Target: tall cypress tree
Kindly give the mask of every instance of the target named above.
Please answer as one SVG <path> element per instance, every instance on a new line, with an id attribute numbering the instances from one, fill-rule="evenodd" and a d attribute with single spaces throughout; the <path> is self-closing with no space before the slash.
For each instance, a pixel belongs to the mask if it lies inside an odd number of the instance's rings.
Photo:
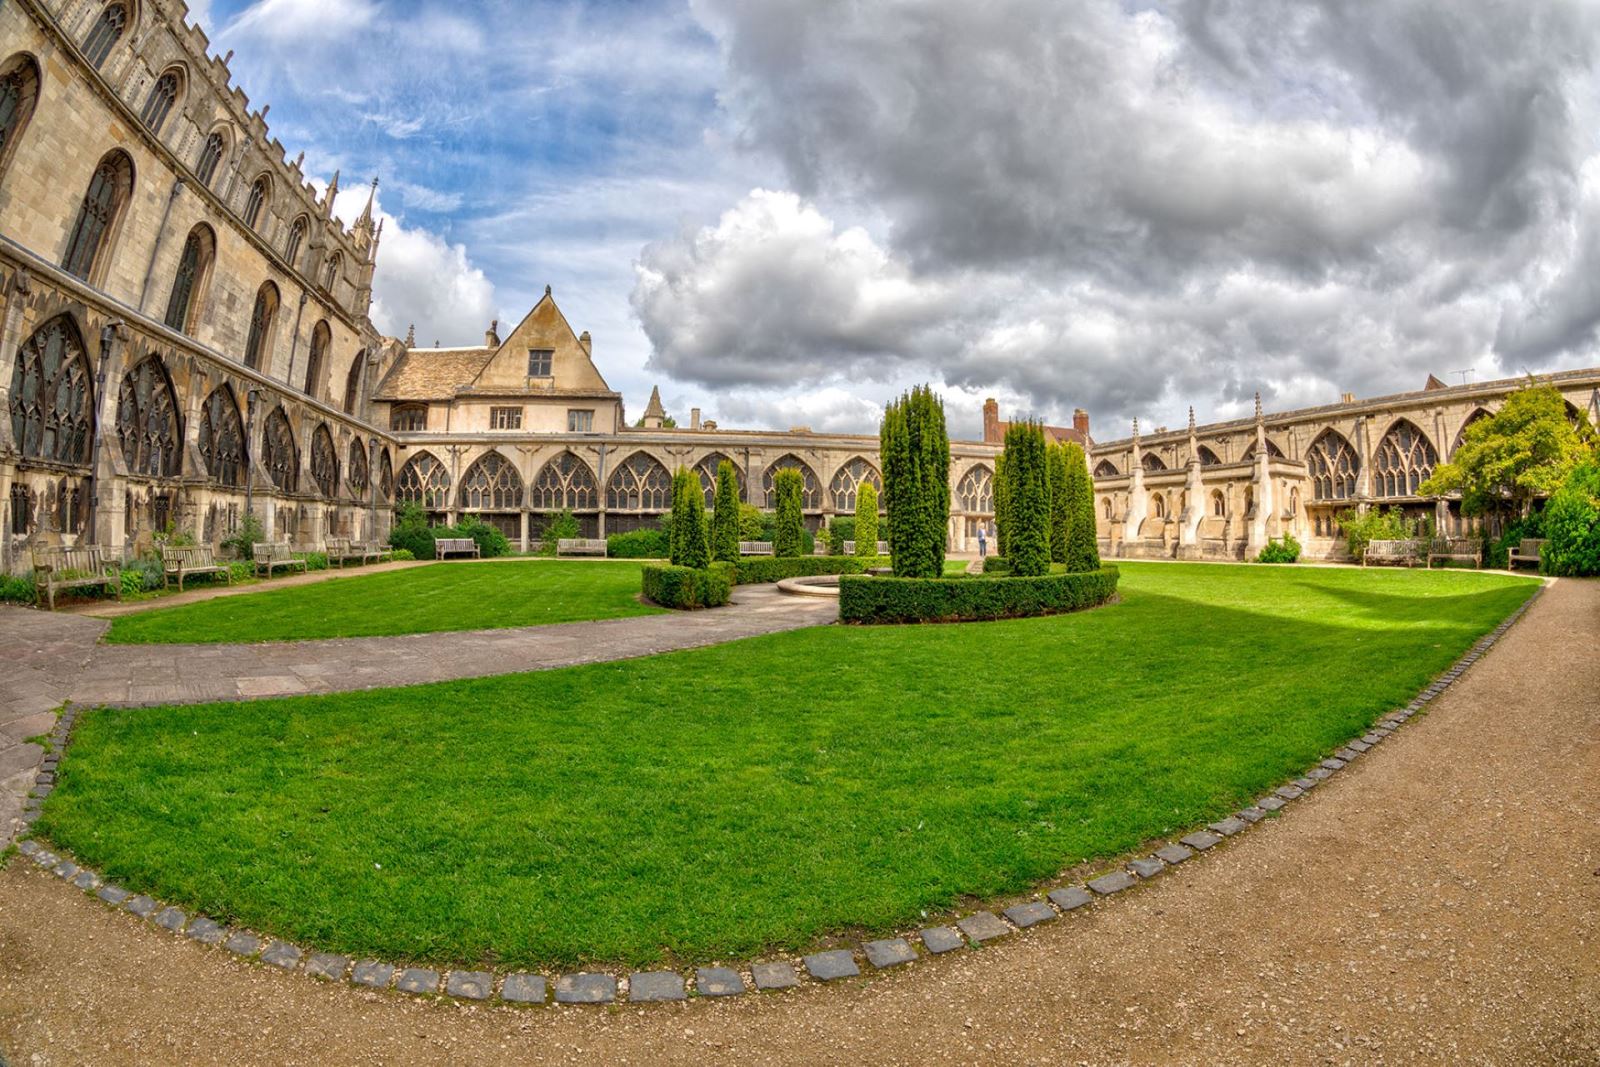
<path id="1" fill-rule="evenodd" d="M 1065 563 L 1070 519 L 1068 488 L 1069 471 L 1067 445 L 1052 443 L 1047 446 L 1047 468 L 1050 497 L 1049 538 L 1051 563 Z"/>
<path id="2" fill-rule="evenodd" d="M 863 482 L 858 490 L 855 514 L 855 529 L 856 557 L 872 557 L 877 555 L 878 527 L 878 495 L 875 487 L 869 482 Z"/>
<path id="3" fill-rule="evenodd" d="M 707 542 L 703 491 L 698 476 L 688 470 L 680 469 L 673 477 L 673 499 L 672 528 L 670 542 L 672 556 L 671 561 L 674 565 L 703 569 L 709 565 L 709 551 Z"/>
<path id="4" fill-rule="evenodd" d="M 918 386 L 887 407 L 880 431 L 880 451 L 884 466 L 884 497 L 889 519 L 889 543 L 895 576 L 941 578 L 948 535 L 950 447 L 942 402 L 927 386 Z"/>
<path id="5" fill-rule="evenodd" d="M 1048 574 L 1050 564 L 1050 490 L 1045 440 L 1041 424 L 1035 421 L 1013 422 L 1008 429 L 1005 441 L 1005 466 L 1009 483 L 1008 512 L 1012 522 L 1007 548 L 1012 573 L 1019 576 L 1036 576 Z"/>
<path id="6" fill-rule="evenodd" d="M 722 460 L 718 466 L 712 523 L 712 557 L 719 562 L 739 563 L 739 547 L 740 503 L 736 470 L 730 461 Z"/>
<path id="7" fill-rule="evenodd" d="M 800 557 L 804 544 L 803 496 L 804 490 L 804 480 L 800 472 L 792 468 L 786 468 L 777 472 L 774 478 L 774 495 L 776 499 L 776 512 L 773 539 L 775 557 L 786 558 Z"/>
<path id="8" fill-rule="evenodd" d="M 1068 444 L 1066 448 L 1067 482 L 1069 499 L 1067 511 L 1069 516 L 1065 557 L 1063 561 L 1071 572 L 1097 571 L 1101 565 L 1098 549 L 1096 516 L 1093 493 L 1093 482 L 1087 466 L 1087 456 L 1077 444 Z"/>
<path id="9" fill-rule="evenodd" d="M 1005 454 L 1003 452 L 996 457 L 993 490 L 995 517 L 995 551 L 998 556 L 1006 558 L 1011 524 L 1009 511 L 1010 495 L 1010 487 L 1005 464 Z"/>

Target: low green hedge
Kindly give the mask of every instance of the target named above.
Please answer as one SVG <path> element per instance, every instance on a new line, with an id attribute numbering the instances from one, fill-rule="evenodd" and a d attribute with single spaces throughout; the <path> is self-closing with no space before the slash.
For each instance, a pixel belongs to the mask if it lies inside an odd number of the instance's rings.
<path id="1" fill-rule="evenodd" d="M 611 558 L 630 559 L 664 559 L 670 556 L 669 536 L 664 530 L 657 528 L 645 528 L 623 533 L 610 535 L 607 539 L 607 556 Z"/>
<path id="2" fill-rule="evenodd" d="M 983 574 L 997 574 L 1002 575 L 1009 574 L 1012 568 L 1009 558 L 998 556 L 990 556 L 984 558 L 982 570 Z"/>
<path id="3" fill-rule="evenodd" d="M 979 581 L 848 576 L 841 579 L 840 620 L 854 623 L 896 623 L 974 621 L 1056 614 L 1097 606 L 1115 596 L 1120 572 L 1114 567 L 1104 567 L 1097 571 L 1032 577 L 1000 577 Z"/>
<path id="4" fill-rule="evenodd" d="M 732 587 L 732 564 L 715 564 L 710 568 L 705 570 L 669 565 L 647 565 L 643 567 L 643 592 L 646 598 L 662 607 L 684 610 L 721 606 L 729 603 Z"/>
<path id="5" fill-rule="evenodd" d="M 886 558 L 866 558 L 835 556 L 803 556 L 786 558 L 774 557 L 743 557 L 737 565 L 736 585 L 769 583 L 802 576 L 861 574 L 870 569 L 889 565 Z"/>

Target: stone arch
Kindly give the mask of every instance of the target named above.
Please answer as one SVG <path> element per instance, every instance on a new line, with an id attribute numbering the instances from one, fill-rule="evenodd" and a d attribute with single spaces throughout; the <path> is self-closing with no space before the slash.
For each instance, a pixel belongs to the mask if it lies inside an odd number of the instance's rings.
<path id="1" fill-rule="evenodd" d="M 1115 465 L 1109 459 L 1103 459 L 1097 465 L 1094 472 L 1094 477 L 1099 478 L 1116 478 L 1121 476 Z"/>
<path id="2" fill-rule="evenodd" d="M 366 363 L 366 352 L 364 349 L 357 352 L 350 365 L 346 378 L 343 405 L 343 411 L 347 414 L 354 414 L 359 401 Z"/>
<path id="3" fill-rule="evenodd" d="M 429 511 L 439 511 L 447 509 L 451 485 L 451 477 L 445 465 L 429 451 L 422 451 L 413 456 L 402 466 L 394 487 L 394 499 L 396 503 L 414 503 Z"/>
<path id="4" fill-rule="evenodd" d="M 722 462 L 728 462 L 733 466 L 738 495 L 741 502 L 746 499 L 746 480 L 743 471 L 737 462 L 720 452 L 713 452 L 701 458 L 696 464 L 694 469 L 705 495 L 707 509 L 714 508 L 718 469 Z"/>
<path id="5" fill-rule="evenodd" d="M 371 466 L 366 443 L 359 436 L 351 441 L 347 454 L 346 469 L 346 479 L 353 496 L 364 500 L 371 485 Z"/>
<path id="6" fill-rule="evenodd" d="M 957 484 L 954 503 L 959 512 L 970 515 L 986 516 L 994 513 L 994 472 L 987 464 L 977 464 L 966 471 Z"/>
<path id="7" fill-rule="evenodd" d="M 293 430 L 285 408 L 280 404 L 268 415 L 263 428 L 262 457 L 263 464 L 272 482 L 280 489 L 286 492 L 295 492 L 298 487 L 299 463 L 299 451 L 294 438 Z"/>
<path id="8" fill-rule="evenodd" d="M 1331 427 L 1324 430 L 1313 442 L 1307 453 L 1306 461 L 1312 482 L 1314 501 L 1341 501 L 1351 499 L 1356 495 L 1357 479 L 1360 472 L 1360 458 L 1346 437 Z"/>
<path id="9" fill-rule="evenodd" d="M 1147 451 L 1142 453 L 1140 464 L 1147 473 L 1159 473 L 1164 472 L 1168 469 L 1166 464 L 1157 454 Z"/>
<path id="10" fill-rule="evenodd" d="M 180 64 L 173 64 L 164 70 L 151 87 L 140 113 L 140 119 L 154 137 L 160 138 L 167 119 L 183 97 L 188 83 L 187 70 Z"/>
<path id="11" fill-rule="evenodd" d="M 36 57 L 26 51 L 13 54 L 0 64 L 0 177 L 5 174 L 19 142 L 30 123 L 39 98 L 42 81 L 40 67 Z"/>
<path id="12" fill-rule="evenodd" d="M 597 510 L 599 496 L 597 480 L 590 466 L 570 450 L 564 450 L 543 465 L 532 483 L 529 509 L 542 512 L 569 510 L 574 512 Z"/>
<path id="13" fill-rule="evenodd" d="M 521 509 L 524 495 L 523 482 L 513 463 L 498 451 L 491 450 L 476 460 L 463 476 L 459 493 L 459 504 L 465 511 L 515 511 Z"/>
<path id="14" fill-rule="evenodd" d="M 209 394 L 202 409 L 198 446 L 208 474 L 212 481 L 223 486 L 242 487 L 246 479 L 246 439 L 238 403 L 231 386 L 224 382 Z"/>
<path id="15" fill-rule="evenodd" d="M 1213 518 L 1222 519 L 1227 518 L 1227 508 L 1226 495 L 1219 489 L 1211 491 L 1209 515 Z"/>
<path id="16" fill-rule="evenodd" d="M 862 456 L 856 456 L 842 464 L 836 472 L 830 484 L 829 494 L 834 511 L 841 513 L 855 513 L 859 488 L 864 484 L 872 484 L 878 495 L 880 513 L 883 509 L 883 486 L 882 477 L 876 466 Z"/>
<path id="17" fill-rule="evenodd" d="M 1268 459 L 1285 459 L 1284 453 L 1280 449 L 1271 439 L 1267 437 L 1266 444 Z M 1255 458 L 1257 450 L 1256 442 L 1252 442 L 1245 451 L 1242 457 L 1242 462 L 1250 462 Z"/>
<path id="18" fill-rule="evenodd" d="M 95 405 L 93 371 L 77 320 L 71 313 L 61 313 L 42 324 L 18 350 L 13 371 L 9 404 L 13 441 L 23 458 L 87 468 L 90 464 L 95 426 Z"/>
<path id="19" fill-rule="evenodd" d="M 1102 516 L 1105 521 L 1109 522 L 1113 521 L 1114 515 L 1114 507 L 1112 498 L 1110 496 L 1102 497 L 1101 504 Z"/>
<path id="20" fill-rule="evenodd" d="M 268 280 L 263 283 L 257 293 L 251 317 L 244 360 L 246 366 L 258 370 L 270 370 L 270 357 L 278 312 L 281 305 L 281 296 L 274 282 Z"/>
<path id="21" fill-rule="evenodd" d="M 330 500 L 336 499 L 339 494 L 339 460 L 332 433 L 326 423 L 320 423 L 313 432 L 310 461 L 312 479 L 323 497 Z"/>
<path id="22" fill-rule="evenodd" d="M 1198 455 L 1202 468 L 1213 467 L 1222 465 L 1222 461 L 1213 450 L 1204 445 L 1200 445 L 1198 451 Z"/>
<path id="23" fill-rule="evenodd" d="M 786 469 L 797 469 L 801 474 L 803 482 L 802 509 L 806 511 L 821 511 L 821 497 L 820 486 L 812 467 L 793 453 L 784 455 L 767 467 L 763 476 L 763 498 L 768 509 L 775 508 L 774 480 L 778 471 Z"/>
<path id="24" fill-rule="evenodd" d="M 130 475 L 158 478 L 176 478 L 181 472 L 181 451 L 183 436 L 177 396 L 166 367 L 158 355 L 150 353 L 123 376 L 119 391 L 116 430 L 119 445 Z"/>
<path id="25" fill-rule="evenodd" d="M 1373 496 L 1387 498 L 1418 495 L 1420 485 L 1431 476 L 1440 458 L 1430 438 L 1410 419 L 1400 418 L 1394 422 L 1381 440 L 1373 458 Z"/>
<path id="26" fill-rule="evenodd" d="M 642 450 L 635 452 L 615 468 L 607 482 L 606 493 L 606 506 L 608 511 L 625 512 L 667 512 L 672 506 L 671 486 L 672 478 L 665 465 L 652 455 Z"/>
<path id="27" fill-rule="evenodd" d="M 169 299 L 164 324 L 178 333 L 191 333 L 200 315 L 216 258 L 216 234 L 208 224 L 200 223 L 192 228 L 182 248 Z"/>
<path id="28" fill-rule="evenodd" d="M 327 352 L 331 344 L 331 329 L 326 319 L 318 322 L 313 330 L 309 350 L 304 382 L 304 393 L 314 399 L 320 398 Z"/>
<path id="29" fill-rule="evenodd" d="M 135 183 L 135 169 L 131 155 L 120 149 L 113 149 L 101 158 L 94 171 L 79 207 L 77 218 L 70 232 L 62 262 L 63 270 L 83 280 L 98 284 L 104 274 L 110 256 L 108 251 L 116 242 Z"/>
<path id="30" fill-rule="evenodd" d="M 1467 430 L 1476 423 L 1485 419 L 1492 417 L 1492 413 L 1483 407 L 1478 407 L 1465 419 L 1453 442 L 1451 449 L 1451 457 L 1461 448 L 1464 443 Z"/>

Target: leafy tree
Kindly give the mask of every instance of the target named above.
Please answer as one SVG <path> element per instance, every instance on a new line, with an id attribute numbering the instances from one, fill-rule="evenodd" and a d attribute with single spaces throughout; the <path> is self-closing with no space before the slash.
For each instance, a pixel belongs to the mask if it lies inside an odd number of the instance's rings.
<path id="1" fill-rule="evenodd" d="M 671 529 L 671 561 L 673 565 L 701 569 L 709 566 L 710 556 L 707 541 L 703 490 L 697 475 L 686 469 L 680 468 L 673 478 L 673 507 Z"/>
<path id="2" fill-rule="evenodd" d="M 576 539 L 581 536 L 581 528 L 577 519 L 568 508 L 549 516 L 541 533 L 541 554 L 552 557 L 558 555 L 559 541 Z"/>
<path id="3" fill-rule="evenodd" d="M 1052 443 L 1047 445 L 1046 456 L 1048 484 L 1050 492 L 1049 534 L 1050 562 L 1063 565 L 1066 561 L 1067 542 L 1071 521 L 1067 491 L 1068 471 L 1068 457 L 1065 445 Z"/>
<path id="4" fill-rule="evenodd" d="M 878 528 L 878 495 L 875 487 L 868 481 L 859 486 L 854 521 L 855 554 L 859 557 L 873 557 L 877 556 Z"/>
<path id="5" fill-rule="evenodd" d="M 1050 565 L 1050 526 L 1051 506 L 1047 450 L 1042 424 L 1031 420 L 1010 423 L 1005 439 L 1005 468 L 1008 484 L 1008 516 L 1010 528 L 1007 537 L 1007 554 L 1014 575 L 1026 577 L 1048 574 Z"/>
<path id="6" fill-rule="evenodd" d="M 884 499 L 888 517 L 888 540 L 894 574 L 898 577 L 942 578 L 947 537 L 950 496 L 949 482 L 950 448 L 942 401 L 926 386 L 919 386 L 887 406 L 880 430 L 880 452 L 883 463 Z"/>
<path id="7" fill-rule="evenodd" d="M 739 558 L 741 511 L 736 470 L 730 461 L 722 460 L 718 467 L 712 523 L 712 556 L 717 561 L 737 563 Z"/>
<path id="8" fill-rule="evenodd" d="M 1476 515 L 1499 511 L 1526 517 L 1536 499 L 1549 497 L 1562 487 L 1572 470 L 1593 455 L 1593 430 L 1574 426 L 1567 413 L 1564 399 L 1555 387 L 1530 385 L 1510 395 L 1499 412 L 1469 425 L 1451 462 L 1441 464 L 1419 490 L 1423 496 L 1440 496 L 1459 491 L 1464 514 Z"/>
<path id="9" fill-rule="evenodd" d="M 755 505 L 742 502 L 739 507 L 739 540 L 744 541 L 758 541 L 767 540 L 772 517 Z"/>
<path id="10" fill-rule="evenodd" d="M 1431 539 L 1434 533 L 1434 524 L 1431 517 L 1411 519 L 1397 506 L 1386 511 L 1375 507 L 1364 514 L 1350 508 L 1336 517 L 1345 535 L 1348 550 L 1353 557 L 1361 559 L 1368 544 L 1374 541 Z"/>
<path id="11" fill-rule="evenodd" d="M 786 468 L 777 472 L 774 478 L 774 494 L 776 498 L 776 520 L 773 533 L 774 556 L 782 558 L 791 558 L 801 556 L 805 538 L 803 510 L 804 479 L 800 472 L 792 468 Z"/>
<path id="12" fill-rule="evenodd" d="M 1082 448 L 1074 443 L 1064 445 L 1066 469 L 1067 521 L 1066 544 L 1063 561 L 1071 572 L 1098 571 L 1102 562 L 1098 552 L 1098 537 L 1092 478 L 1087 467 L 1087 457 Z"/>
<path id="13" fill-rule="evenodd" d="M 254 546 L 266 540 L 262 524 L 253 511 L 246 511 L 242 517 L 238 528 L 234 535 L 222 541 L 223 546 L 234 550 L 240 560 L 251 560 Z"/>
<path id="14" fill-rule="evenodd" d="M 1561 576 L 1600 576 L 1600 464 L 1590 463 L 1574 469 L 1563 486 L 1552 496 L 1542 513 L 1544 535 L 1547 539 L 1542 554 L 1542 569 L 1549 574 Z"/>

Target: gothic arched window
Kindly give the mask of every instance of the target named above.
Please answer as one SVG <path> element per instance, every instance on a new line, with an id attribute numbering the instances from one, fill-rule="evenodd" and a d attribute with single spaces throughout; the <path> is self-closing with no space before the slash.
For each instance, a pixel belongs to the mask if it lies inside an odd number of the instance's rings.
<path id="1" fill-rule="evenodd" d="M 791 454 L 781 458 L 768 467 L 763 476 L 763 486 L 766 504 L 769 509 L 777 507 L 774 489 L 774 482 L 777 472 L 784 469 L 795 469 L 801 473 L 803 482 L 802 506 L 805 511 L 821 510 L 821 497 L 819 484 L 810 467 L 803 461 Z"/>
<path id="2" fill-rule="evenodd" d="M 1220 518 L 1225 518 L 1227 512 L 1225 496 L 1220 490 L 1211 492 L 1211 512 L 1213 517 Z"/>
<path id="3" fill-rule="evenodd" d="M 562 510 L 583 511 L 596 509 L 598 499 L 598 489 L 595 477 L 587 464 L 570 451 L 564 451 L 553 458 L 543 466 L 532 484 L 530 507 L 538 511 L 557 511 Z"/>
<path id="4" fill-rule="evenodd" d="M 370 485 L 370 462 L 368 458 L 366 444 L 358 438 L 352 441 L 348 454 L 347 467 L 347 480 L 352 491 L 356 496 L 364 498 Z"/>
<path id="5" fill-rule="evenodd" d="M 332 499 L 338 495 L 339 463 L 333 437 L 326 424 L 320 424 L 313 433 L 311 457 L 311 472 L 313 480 L 325 498 Z"/>
<path id="6" fill-rule="evenodd" d="M 410 459 L 401 469 L 396 486 L 395 499 L 397 503 L 415 503 L 430 511 L 446 509 L 451 481 L 449 472 L 439 460 L 429 452 L 421 452 Z"/>
<path id="7" fill-rule="evenodd" d="M 295 492 L 298 483 L 299 457 L 289 420 L 283 408 L 279 405 L 267 418 L 263 433 L 262 461 L 273 483 L 286 492 Z"/>
<path id="8" fill-rule="evenodd" d="M 61 314 L 38 329 L 18 350 L 11 384 L 10 411 L 13 438 L 23 457 L 78 466 L 89 465 L 94 422 L 91 369 L 86 351 L 73 319 Z"/>
<path id="9" fill-rule="evenodd" d="M 1102 460 L 1096 467 L 1094 473 L 1094 477 L 1099 478 L 1115 478 L 1121 475 L 1113 464 L 1108 460 Z"/>
<path id="10" fill-rule="evenodd" d="M 38 97 L 39 77 L 38 67 L 33 57 L 23 54 L 11 58 L 0 70 L 0 174 L 4 170 L 21 135 L 31 119 Z"/>
<path id="11" fill-rule="evenodd" d="M 302 215 L 294 220 L 290 230 L 285 249 L 285 257 L 290 267 L 295 269 L 298 265 L 298 260 L 307 231 L 307 223 L 306 216 Z"/>
<path id="12" fill-rule="evenodd" d="M 141 114 L 141 120 L 153 134 L 159 135 L 165 122 L 177 100 L 180 92 L 180 80 L 176 71 L 168 71 L 160 77 L 148 96 Z"/>
<path id="13" fill-rule="evenodd" d="M 179 474 L 181 433 L 177 412 L 176 396 L 159 358 L 153 355 L 146 358 L 124 376 L 119 391 L 117 418 L 117 434 L 122 454 L 131 474 L 155 477 L 174 477 Z"/>
<path id="14" fill-rule="evenodd" d="M 1438 463 L 1438 456 L 1435 448 L 1423 432 L 1410 421 L 1402 419 L 1391 428 L 1381 442 L 1373 458 L 1374 466 L 1373 495 L 1381 497 L 1416 496 L 1420 485 L 1430 477 Z"/>
<path id="15" fill-rule="evenodd" d="M 366 351 L 360 351 L 354 357 L 347 375 L 343 406 L 344 413 L 353 414 L 359 399 L 363 373 L 366 361 Z"/>
<path id="16" fill-rule="evenodd" d="M 733 463 L 728 457 L 720 453 L 713 453 L 701 459 L 696 465 L 695 470 L 705 496 L 707 509 L 714 508 L 718 474 L 720 463 L 729 462 L 733 465 L 737 494 L 742 502 L 745 497 L 745 481 L 744 476 L 737 463 Z"/>
<path id="17" fill-rule="evenodd" d="M 196 172 L 201 184 L 209 187 L 225 153 L 226 141 L 221 132 L 213 132 L 208 138 L 204 145 L 197 164 Z"/>
<path id="18" fill-rule="evenodd" d="M 994 496 L 993 473 L 989 467 L 980 464 L 967 471 L 958 485 L 956 496 L 958 510 L 969 515 L 986 515 L 994 512 Z"/>
<path id="19" fill-rule="evenodd" d="M 1167 465 L 1159 456 L 1152 452 L 1143 452 L 1141 460 L 1141 465 L 1146 472 L 1151 473 L 1163 472 L 1167 470 Z"/>
<path id="20" fill-rule="evenodd" d="M 856 457 L 846 463 L 835 475 L 830 486 L 834 509 L 839 512 L 853 513 L 856 508 L 857 498 L 860 486 L 865 483 L 871 483 L 878 494 L 881 510 L 883 493 L 882 478 L 876 468 L 864 458 Z"/>
<path id="21" fill-rule="evenodd" d="M 97 69 L 102 65 L 125 30 L 128 20 L 128 10 L 123 3 L 111 3 L 104 8 L 92 27 L 83 44 L 83 51 L 90 64 Z"/>
<path id="22" fill-rule="evenodd" d="M 304 392 L 314 398 L 318 397 L 327 349 L 331 341 L 331 331 L 326 321 L 322 321 L 314 328 L 310 347 L 305 379 Z"/>
<path id="23" fill-rule="evenodd" d="M 522 481 L 514 466 L 498 452 L 489 452 L 473 464 L 463 479 L 460 494 L 461 507 L 470 510 L 497 511 L 519 510 L 522 506 L 523 492 Z"/>
<path id="24" fill-rule="evenodd" d="M 1285 459 L 1284 455 L 1277 445 L 1270 440 L 1266 439 L 1267 456 L 1271 459 Z M 1243 463 L 1253 461 L 1257 453 L 1257 445 L 1253 442 L 1246 450 L 1242 458 Z"/>
<path id="25" fill-rule="evenodd" d="M 333 294 L 337 280 L 342 270 L 342 256 L 336 252 L 329 260 L 324 274 L 323 287 L 329 294 Z"/>
<path id="26" fill-rule="evenodd" d="M 221 485 L 238 487 L 244 485 L 246 468 L 244 430 L 237 403 L 231 389 L 223 384 L 209 395 L 202 410 L 198 446 L 209 476 Z"/>
<path id="27" fill-rule="evenodd" d="M 247 200 L 243 218 L 247 227 L 254 229 L 261 220 L 262 212 L 270 192 L 270 185 L 268 177 L 263 175 L 256 179 L 251 188 Z"/>
<path id="28" fill-rule="evenodd" d="M 1202 468 L 1217 466 L 1221 465 L 1221 460 L 1209 447 L 1201 445 L 1198 450 L 1198 455 Z"/>
<path id="29" fill-rule="evenodd" d="M 271 342 L 272 330 L 279 305 L 279 293 L 274 283 L 267 281 L 259 289 L 252 312 L 245 354 L 245 365 L 253 369 L 261 370 Z"/>
<path id="30" fill-rule="evenodd" d="M 1355 496 L 1360 463 L 1354 450 L 1346 439 L 1336 431 L 1328 429 L 1315 440 L 1307 454 L 1307 463 L 1313 485 L 1313 499 L 1320 501 L 1349 499 Z"/>
<path id="31" fill-rule="evenodd" d="M 394 496 L 395 482 L 391 455 L 386 447 L 380 451 L 378 485 L 379 493 L 382 499 L 388 500 Z"/>
<path id="32" fill-rule="evenodd" d="M 1484 419 L 1491 417 L 1489 412 L 1482 408 L 1478 408 L 1466 419 L 1456 437 L 1451 450 L 1452 457 L 1464 444 L 1468 429 L 1476 423 Z"/>
<path id="33" fill-rule="evenodd" d="M 122 151 L 113 151 L 103 158 L 93 174 L 71 233 L 63 261 L 63 268 L 80 279 L 90 280 L 102 259 L 107 237 L 115 227 L 132 189 L 133 169 L 130 158 Z"/>
<path id="34" fill-rule="evenodd" d="M 608 481 L 606 495 L 607 510 L 630 512 L 662 512 L 671 509 L 672 478 L 661 463 L 646 453 L 638 451 L 617 467 Z"/>
<path id="35" fill-rule="evenodd" d="M 208 275 L 215 253 L 215 239 L 210 228 L 202 224 L 193 229 L 186 240 L 180 258 L 164 321 L 168 327 L 181 333 L 189 331 L 199 305 L 201 292 Z"/>

